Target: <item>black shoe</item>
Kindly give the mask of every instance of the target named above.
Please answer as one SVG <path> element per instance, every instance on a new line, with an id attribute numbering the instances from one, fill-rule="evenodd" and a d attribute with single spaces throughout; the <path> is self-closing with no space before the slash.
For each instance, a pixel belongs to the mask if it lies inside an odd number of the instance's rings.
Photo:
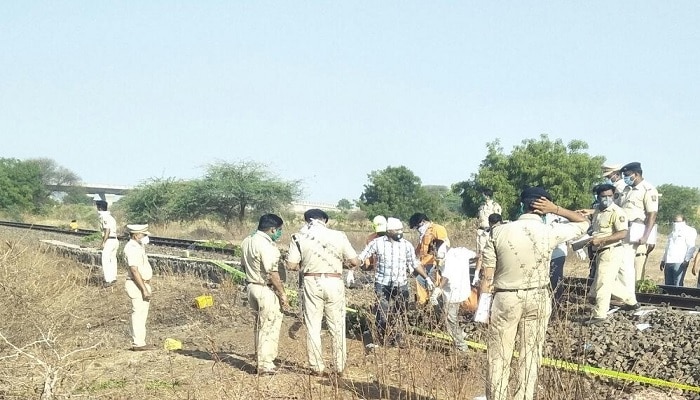
<path id="1" fill-rule="evenodd" d="M 631 311 L 638 310 L 641 306 L 638 302 L 636 303 L 631 305 L 627 304 L 620 306 L 620 310 L 625 311 Z"/>
<path id="2" fill-rule="evenodd" d="M 588 326 L 600 324 L 606 321 L 606 318 L 599 318 L 595 317 L 593 318 L 592 318 L 583 322 L 584 325 Z"/>

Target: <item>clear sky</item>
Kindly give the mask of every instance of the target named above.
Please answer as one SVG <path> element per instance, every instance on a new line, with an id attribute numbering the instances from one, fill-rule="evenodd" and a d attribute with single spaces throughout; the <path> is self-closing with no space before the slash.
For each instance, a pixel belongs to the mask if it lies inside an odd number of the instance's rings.
<path id="1" fill-rule="evenodd" d="M 448 185 L 469 178 L 485 155 L 485 144 L 499 137 L 506 151 L 523 140 L 544 134 L 566 141 L 579 138 L 589 143 L 591 153 L 621 163 L 640 161 L 650 182 L 700 187 L 700 2 L 696 1 L 551 1 L 547 2 L 497 1 L 424 2 L 167 1 L 7 1 L 0 6 L 0 157 L 21 159 L 47 157 L 75 172 L 86 182 L 131 186 L 151 177 L 200 178 L 207 164 L 216 161 L 257 161 L 266 163 L 284 179 L 302 179 L 306 200 L 328 202 L 358 198 L 371 171 L 405 164 L 427 184 Z"/>

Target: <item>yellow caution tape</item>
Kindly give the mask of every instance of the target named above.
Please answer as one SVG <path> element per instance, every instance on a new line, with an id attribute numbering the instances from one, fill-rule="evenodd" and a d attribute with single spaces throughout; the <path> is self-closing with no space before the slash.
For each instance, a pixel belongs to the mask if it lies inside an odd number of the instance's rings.
<path id="1" fill-rule="evenodd" d="M 700 393 L 700 387 L 685 384 L 677 382 L 666 381 L 666 380 L 601 368 L 573 363 L 561 360 L 546 358 L 542 358 L 541 363 L 543 365 L 563 370 L 582 373 L 614 379 L 648 384 L 650 385 Z M 415 328 L 416 331 L 426 336 L 433 337 L 447 341 L 452 341 L 450 336 L 441 332 L 436 332 Z M 487 349 L 486 345 L 478 342 L 466 341 L 468 346 L 476 349 L 483 350 Z M 225 269 L 220 263 L 211 261 L 226 270 L 231 269 L 244 276 L 246 275 L 240 271 L 225 264 Z M 354 314 L 358 313 L 358 310 L 346 307 L 346 311 Z M 296 294 L 297 290 L 287 289 L 286 292 Z"/>

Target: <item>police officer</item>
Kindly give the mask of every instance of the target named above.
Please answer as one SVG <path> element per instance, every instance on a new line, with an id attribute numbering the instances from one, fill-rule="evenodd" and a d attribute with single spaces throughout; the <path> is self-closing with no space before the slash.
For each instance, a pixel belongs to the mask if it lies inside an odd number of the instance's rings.
<path id="1" fill-rule="evenodd" d="M 523 190 L 520 197 L 524 212 L 517 220 L 494 228 L 486 244 L 483 254 L 483 278 L 480 286 L 483 293 L 494 293 L 488 330 L 488 350 L 487 399 L 492 400 L 533 399 L 545 335 L 552 308 L 552 296 L 550 288 L 549 265 L 551 252 L 558 244 L 575 238 L 585 233 L 589 225 L 587 218 L 580 214 L 556 205 L 547 191 L 537 186 Z M 520 374 L 515 394 L 511 396 L 509 392 L 510 364 L 517 335 L 521 338 L 519 352 Z M 568 224 L 546 224 L 542 217 L 550 212 L 570 220 Z"/>
<path id="2" fill-rule="evenodd" d="M 481 192 L 483 201 L 478 210 L 477 249 L 477 254 L 480 255 L 483 251 L 485 245 L 489 235 L 489 216 L 493 214 L 502 214 L 502 209 L 499 203 L 498 203 L 492 199 L 493 195 L 493 191 L 490 189 L 483 189 Z"/>
<path id="3" fill-rule="evenodd" d="M 108 202 L 99 199 L 95 204 L 98 211 L 100 227 L 102 231 L 102 240 L 100 246 L 102 250 L 101 255 L 101 263 L 103 271 L 104 281 L 104 287 L 112 286 L 116 281 L 117 277 L 117 251 L 119 246 L 119 242 L 117 238 L 117 223 L 115 219 L 108 210 Z"/>
<path id="4" fill-rule="evenodd" d="M 155 346 L 146 344 L 146 326 L 152 295 L 152 290 L 150 283 L 153 273 L 145 251 L 145 246 L 149 241 L 148 225 L 133 224 L 127 226 L 130 238 L 124 248 L 124 253 L 128 267 L 128 273 L 125 285 L 125 289 L 132 303 L 132 308 L 130 330 L 132 337 L 132 351 L 154 350 Z"/>
<path id="5" fill-rule="evenodd" d="M 320 209 L 310 209 L 303 214 L 308 227 L 294 236 L 294 241 L 290 243 L 288 261 L 290 270 L 299 270 L 303 276 L 303 316 L 307 331 L 307 353 L 310 367 L 318 376 L 326 374 L 322 353 L 321 330 L 322 320 L 325 315 L 332 342 L 334 373 L 341 376 L 345 366 L 347 355 L 345 333 L 346 311 L 345 287 L 342 278 L 343 262 L 348 261 L 353 268 L 359 266 L 360 262 L 346 235 L 342 232 L 327 228 L 328 215 Z"/>
<path id="6" fill-rule="evenodd" d="M 640 308 L 634 295 L 629 293 L 627 289 L 618 279 L 624 260 L 624 251 L 623 244 L 628 232 L 628 222 L 625 212 L 618 206 L 614 202 L 615 187 L 609 183 L 596 186 L 596 190 L 598 209 L 593 213 L 592 234 L 593 238 L 590 243 L 594 254 L 594 261 L 597 265 L 594 281 L 595 303 L 592 317 L 586 324 L 598 324 L 606 319 L 609 308 L 611 296 L 619 298 L 625 303 L 620 309 L 627 310 L 634 310 Z"/>
<path id="7" fill-rule="evenodd" d="M 631 293 L 635 292 L 636 281 L 644 278 L 643 273 L 648 254 L 653 248 L 653 244 L 648 242 L 656 223 L 656 219 L 659 206 L 659 195 L 655 187 L 643 178 L 641 163 L 633 162 L 622 167 L 621 172 L 626 185 L 621 198 L 621 205 L 630 223 L 630 235 L 634 229 L 633 224 L 643 224 L 643 232 L 639 238 L 632 238 L 626 246 L 625 252 L 626 270 L 623 278 L 623 282 Z"/>
<path id="8" fill-rule="evenodd" d="M 281 238 L 283 221 L 280 217 L 274 214 L 265 214 L 260 217 L 256 232 L 243 240 L 241 244 L 242 252 L 242 264 L 245 270 L 249 304 L 256 317 L 256 322 L 254 330 L 254 339 L 256 350 L 257 372 L 261 375 L 267 375 L 276 373 L 276 367 L 273 361 L 277 357 L 279 337 L 283 315 L 280 307 L 288 307 L 288 301 L 278 271 L 278 264 L 280 257 L 280 252 L 275 243 Z"/>

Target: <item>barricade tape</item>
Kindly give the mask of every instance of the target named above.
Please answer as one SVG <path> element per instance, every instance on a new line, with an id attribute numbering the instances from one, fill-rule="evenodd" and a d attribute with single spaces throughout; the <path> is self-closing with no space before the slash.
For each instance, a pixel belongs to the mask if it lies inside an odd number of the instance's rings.
<path id="1" fill-rule="evenodd" d="M 648 384 L 653 386 L 662 387 L 700 393 L 700 387 L 655 378 L 596 367 L 568 362 L 567 361 L 543 357 L 541 361 L 542 365 L 558 369 L 614 379 Z M 432 337 L 446 341 L 452 341 L 451 337 L 447 333 L 430 331 L 419 328 L 413 328 L 413 330 L 427 337 Z M 207 260 L 238 277 L 245 278 L 245 273 L 224 263 L 213 260 Z M 487 350 L 487 345 L 478 342 L 466 341 L 468 346 L 479 350 Z M 353 314 L 359 313 L 358 310 L 346 307 L 346 311 Z M 285 291 L 289 294 L 297 295 L 297 291 L 293 289 L 288 289 Z"/>

